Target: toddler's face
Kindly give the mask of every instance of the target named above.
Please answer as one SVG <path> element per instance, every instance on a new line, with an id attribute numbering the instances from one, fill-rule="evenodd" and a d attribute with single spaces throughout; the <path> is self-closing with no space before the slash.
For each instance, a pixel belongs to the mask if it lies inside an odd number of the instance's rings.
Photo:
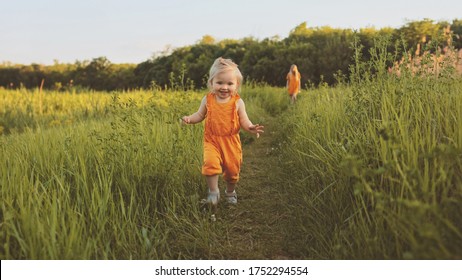
<path id="1" fill-rule="evenodd" d="M 213 92 L 217 94 L 219 98 L 226 98 L 230 96 L 237 91 L 238 85 L 237 78 L 234 72 L 235 71 L 230 70 L 230 71 L 221 72 L 214 77 L 212 81 L 212 88 Z"/>

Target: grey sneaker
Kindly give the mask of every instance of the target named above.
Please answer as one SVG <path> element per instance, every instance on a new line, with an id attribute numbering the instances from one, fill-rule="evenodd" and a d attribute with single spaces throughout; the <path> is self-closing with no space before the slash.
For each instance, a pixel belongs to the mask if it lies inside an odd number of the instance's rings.
<path id="1" fill-rule="evenodd" d="M 209 192 L 207 198 L 206 203 L 209 204 L 216 206 L 218 203 L 220 199 L 220 193 L 218 192 Z"/>
<path id="2" fill-rule="evenodd" d="M 225 191 L 225 196 L 228 203 L 233 204 L 237 204 L 237 194 L 235 190 L 231 193 L 227 193 L 229 192 Z"/>

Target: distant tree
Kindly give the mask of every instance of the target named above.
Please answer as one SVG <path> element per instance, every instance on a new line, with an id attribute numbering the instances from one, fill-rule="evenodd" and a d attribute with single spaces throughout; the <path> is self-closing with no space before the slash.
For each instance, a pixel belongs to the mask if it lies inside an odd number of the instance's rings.
<path id="1" fill-rule="evenodd" d="M 109 70 L 111 63 L 106 57 L 99 57 L 94 59 L 84 68 L 85 74 L 85 79 L 83 85 L 96 90 L 112 90 L 113 86 L 109 85 L 108 80 L 110 75 Z"/>
<path id="2" fill-rule="evenodd" d="M 312 28 L 308 28 L 307 26 L 307 22 L 303 22 L 290 31 L 289 36 L 296 37 L 308 37 L 312 35 L 314 31 L 313 30 Z"/>
<path id="3" fill-rule="evenodd" d="M 458 19 L 455 19 L 450 26 L 452 33 L 453 39 L 453 46 L 457 49 L 462 49 L 462 20 Z"/>
<path id="4" fill-rule="evenodd" d="M 215 44 L 216 41 L 214 37 L 210 35 L 204 35 L 200 41 L 199 40 L 198 44 L 208 45 L 212 45 Z"/>
<path id="5" fill-rule="evenodd" d="M 420 21 L 415 21 L 409 22 L 404 26 L 397 31 L 402 35 L 410 49 L 414 51 L 418 55 L 422 53 L 422 50 L 429 41 L 433 39 L 438 39 L 440 28 L 437 24 L 434 24 L 433 20 L 429 19 L 425 19 Z"/>
<path id="6" fill-rule="evenodd" d="M 104 56 L 90 60 L 78 61 L 72 64 L 63 64 L 56 60 L 52 66 L 46 66 L 37 64 L 25 65 L 17 65 L 10 63 L 0 63 L 0 87 L 11 88 L 25 87 L 36 88 L 44 78 L 46 88 L 65 90 L 71 87 L 110 91 L 126 89 L 158 87 L 169 88 L 173 86 L 179 88 L 205 88 L 210 66 L 216 58 L 220 56 L 233 59 L 239 66 L 246 80 L 261 82 L 277 86 L 285 86 L 285 76 L 291 64 L 297 64 L 302 77 L 302 84 L 317 84 L 322 81 L 331 84 L 335 83 L 337 72 L 348 73 L 353 54 L 351 48 L 354 38 L 358 38 L 362 47 L 362 59 L 366 61 L 371 58 L 371 51 L 375 50 L 376 43 L 385 37 L 390 39 L 386 49 L 387 53 L 396 54 L 387 63 L 392 64 L 399 59 L 402 47 L 412 54 L 422 52 L 427 49 L 431 51 L 442 50 L 450 43 L 457 49 L 462 48 L 462 20 L 456 19 L 451 23 L 444 21 L 436 23 L 429 19 L 409 22 L 399 29 L 388 28 L 376 29 L 372 27 L 363 28 L 358 31 L 347 29 L 333 28 L 329 26 L 309 27 L 305 21 L 291 30 L 288 37 L 283 39 L 275 36 L 260 40 L 250 37 L 239 39 L 227 39 L 218 41 L 210 35 L 204 35 L 196 44 L 175 49 L 168 46 L 162 51 L 154 54 L 151 58 L 139 64 L 113 64 Z"/>
<path id="7" fill-rule="evenodd" d="M 0 70 L 0 87 L 9 88 L 16 88 L 20 86 L 21 81 L 21 77 L 20 70 L 18 67 L 11 66 L 7 66 L 5 67 L 1 67 Z"/>

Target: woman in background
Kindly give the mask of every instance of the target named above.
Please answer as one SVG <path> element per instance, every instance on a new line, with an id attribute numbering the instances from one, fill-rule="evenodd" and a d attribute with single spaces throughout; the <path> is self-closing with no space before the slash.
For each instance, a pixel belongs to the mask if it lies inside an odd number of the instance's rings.
<path id="1" fill-rule="evenodd" d="M 289 95 L 291 99 L 291 104 L 294 104 L 296 101 L 298 93 L 300 93 L 301 87 L 301 76 L 296 65 L 292 64 L 290 68 L 290 70 L 286 77 L 287 81 L 286 85 Z"/>

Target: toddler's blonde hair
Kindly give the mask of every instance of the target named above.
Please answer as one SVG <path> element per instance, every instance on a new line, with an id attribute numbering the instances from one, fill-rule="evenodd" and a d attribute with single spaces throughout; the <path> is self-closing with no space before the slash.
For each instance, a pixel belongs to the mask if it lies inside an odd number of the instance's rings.
<path id="1" fill-rule="evenodd" d="M 212 82 L 216 75 L 223 72 L 230 71 L 234 71 L 235 74 L 237 79 L 238 85 L 237 89 L 240 90 L 242 84 L 243 78 L 242 74 L 239 69 L 237 64 L 235 63 L 230 59 L 225 59 L 221 57 L 220 57 L 215 60 L 210 69 L 208 82 L 207 83 L 209 89 L 212 90 Z"/>

